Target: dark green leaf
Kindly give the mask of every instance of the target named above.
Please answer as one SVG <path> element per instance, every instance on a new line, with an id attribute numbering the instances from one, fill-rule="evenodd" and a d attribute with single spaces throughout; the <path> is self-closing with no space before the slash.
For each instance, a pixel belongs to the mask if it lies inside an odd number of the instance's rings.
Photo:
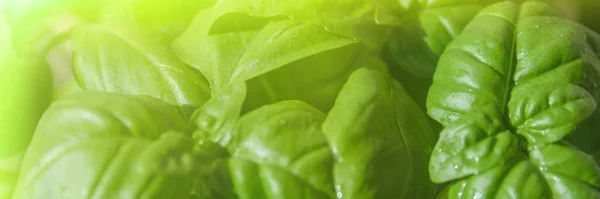
<path id="1" fill-rule="evenodd" d="M 598 36 L 584 27 L 561 16 L 559 12 L 540 2 L 502 2 L 483 9 L 448 46 L 441 56 L 427 102 L 429 115 L 446 126 L 431 157 L 430 170 L 434 182 L 452 182 L 447 194 L 449 198 L 599 198 L 600 168 L 593 157 L 562 141 L 595 111 L 600 89 L 600 61 L 597 57 Z"/>

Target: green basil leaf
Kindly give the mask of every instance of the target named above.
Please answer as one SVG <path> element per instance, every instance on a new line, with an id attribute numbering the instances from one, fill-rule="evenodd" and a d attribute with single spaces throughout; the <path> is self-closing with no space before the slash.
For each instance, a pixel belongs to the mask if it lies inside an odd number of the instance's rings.
<path id="1" fill-rule="evenodd" d="M 208 79 L 215 93 L 228 86 L 231 82 L 244 81 L 268 72 L 305 57 L 326 51 L 346 46 L 356 42 L 355 41 L 327 32 L 321 27 L 313 25 L 300 23 L 293 20 L 276 21 L 268 24 L 259 30 L 248 30 L 210 35 L 209 31 L 211 24 L 207 22 L 205 15 L 200 14 L 183 34 L 174 42 L 174 50 L 183 61 L 200 70 Z M 263 23 L 259 20 L 251 22 Z"/>
<path id="2" fill-rule="evenodd" d="M 158 98 L 169 103 L 186 107 L 200 107 L 210 96 L 209 86 L 201 73 L 183 63 L 178 59 L 162 36 L 146 29 L 127 28 L 116 25 L 95 25 L 78 28 L 73 34 L 74 53 L 73 64 L 75 75 L 81 87 L 85 90 L 102 91 L 136 95 L 146 95 Z"/>
<path id="3" fill-rule="evenodd" d="M 486 6 L 501 1 L 495 0 L 488 0 L 480 1 L 471 0 L 467 1 L 461 0 L 417 1 L 405 1 L 377 0 L 379 6 L 378 9 L 379 23 L 395 26 L 397 27 L 391 37 L 387 44 L 394 62 L 402 70 L 420 78 L 430 79 L 434 73 L 438 59 L 446 47 L 454 38 L 460 34 L 467 24 L 480 10 Z M 577 10 L 573 7 L 577 0 L 571 1 L 564 6 L 564 2 L 549 0 L 547 2 L 552 4 L 562 12 L 552 10 L 553 14 L 563 13 L 572 15 Z"/>
<path id="4" fill-rule="evenodd" d="M 476 197 L 485 198 L 550 198 L 554 196 L 558 196 L 568 198 L 597 198 L 600 194 L 598 190 L 600 179 L 600 168 L 591 156 L 581 152 L 567 145 L 561 144 L 552 144 L 544 147 L 540 147 L 533 150 L 529 153 L 530 160 L 523 160 L 523 156 L 519 156 L 517 161 L 509 162 L 496 167 L 483 173 L 466 178 L 457 182 L 449 187 L 448 198 L 472 198 Z"/>
<path id="5" fill-rule="evenodd" d="M 440 138 L 433 151 L 429 165 L 429 171 L 433 182 L 440 183 L 468 176 L 491 169 L 512 159 L 518 150 L 518 140 L 514 135 L 504 129 L 502 122 L 498 120 L 500 114 L 492 108 L 485 109 L 480 112 L 473 111 L 468 113 L 455 122 L 447 126 L 440 134 Z"/>
<path id="6" fill-rule="evenodd" d="M 385 70 L 386 66 L 376 57 L 367 53 L 362 50 L 363 46 L 359 44 L 352 45 L 324 52 L 299 60 L 265 74 L 249 80 L 248 83 L 249 90 L 247 99 L 244 104 L 244 113 L 269 103 L 273 103 L 284 100 L 301 100 L 323 111 L 328 111 L 334 104 L 335 98 L 346 81 L 352 72 L 359 68 L 364 67 L 374 68 Z"/>
<path id="7" fill-rule="evenodd" d="M 531 162 L 515 160 L 495 167 L 485 172 L 460 180 L 449 186 L 448 190 L 448 198 L 471 198 L 475 197 L 484 198 L 525 198 L 529 197 L 538 198 L 544 198 L 549 197 L 549 193 L 547 187 L 545 186 L 543 177 L 539 174 L 537 168 Z"/>
<path id="8" fill-rule="evenodd" d="M 394 62 L 399 67 L 404 71 L 421 78 L 430 79 L 435 71 L 437 61 L 444 50 L 449 43 L 460 34 L 470 20 L 485 6 L 498 1 L 499 0 L 471 1 L 459 1 L 453 0 L 431 1 L 400 1 L 382 2 L 385 0 L 377 0 L 383 3 L 382 9 L 390 9 L 395 10 L 395 16 L 393 21 L 389 22 L 380 22 L 393 25 L 397 27 L 387 44 Z"/>
<path id="9" fill-rule="evenodd" d="M 567 144 L 553 144 L 545 147 L 539 147 L 530 151 L 529 155 L 533 163 L 539 167 L 547 180 L 552 181 L 549 184 L 553 192 L 564 194 L 579 194 L 577 193 L 567 193 L 567 190 L 578 190 L 576 189 L 563 189 L 563 186 L 587 187 L 590 189 L 595 189 L 597 190 L 587 193 L 582 193 L 582 195 L 588 195 L 600 196 L 600 173 L 600 167 L 591 156 L 588 155 Z M 560 182 L 554 178 L 564 179 L 564 182 Z M 590 197 L 581 197 L 585 199 Z M 574 184 L 570 183 L 577 182 Z"/>
<path id="10" fill-rule="evenodd" d="M 100 197 L 155 198 L 174 197 L 181 198 L 189 196 L 192 182 L 199 164 L 192 150 L 193 143 L 189 136 L 183 133 L 186 127 L 186 121 L 175 107 L 154 98 L 139 96 L 135 97 L 109 93 L 95 92 L 81 92 L 54 103 L 42 117 L 31 144 L 23 160 L 22 168 L 14 198 L 63 197 Z M 72 176 L 75 172 L 78 176 Z"/>
<path id="11" fill-rule="evenodd" d="M 510 2 L 498 3 L 481 10 L 449 45 L 441 56 L 427 100 L 428 114 L 445 127 L 431 157 L 430 172 L 433 181 L 440 183 L 454 181 L 447 194 L 449 198 L 598 198 L 600 172 L 598 163 L 589 155 L 563 141 L 595 111 L 600 90 L 600 61 L 597 56 L 598 35 L 586 28 L 561 16 L 559 12 L 542 3 L 533 1 L 524 3 Z M 528 155 L 520 155 L 518 151 L 524 152 Z"/>
<path id="12" fill-rule="evenodd" d="M 511 53 L 514 28 L 513 24 L 517 17 L 516 5 L 506 3 L 504 4 L 497 4 L 481 11 L 457 38 L 450 43 L 440 59 L 434 78 L 434 82 L 430 89 L 427 101 L 428 114 L 443 125 L 448 125 L 470 110 L 490 106 L 502 114 L 505 107 L 505 100 L 510 73 L 509 69 L 512 57 Z M 509 8 L 501 9 L 507 5 L 513 5 Z"/>
<path id="13" fill-rule="evenodd" d="M 182 60 L 201 71 L 209 80 L 213 94 L 220 92 L 231 84 L 237 82 L 247 81 L 248 87 L 248 95 L 244 101 L 243 112 L 247 112 L 264 105 L 286 100 L 301 100 L 323 111 L 328 111 L 333 105 L 335 97 L 352 71 L 360 67 L 368 67 L 385 68 L 381 61 L 371 55 L 371 51 L 365 49 L 365 45 L 352 39 L 329 32 L 322 27 L 276 16 L 263 18 L 231 13 L 222 16 L 212 23 L 205 19 L 214 14 L 207 10 L 200 13 L 185 33 L 175 41 L 174 46 L 175 51 Z"/>
<path id="14" fill-rule="evenodd" d="M 375 4 L 371 1 L 357 0 L 335 1 L 321 0 L 312 0 L 308 1 L 302 0 L 284 0 L 280 1 L 260 0 L 222 0 L 217 2 L 214 8 L 216 17 L 229 13 L 244 13 L 253 16 L 261 17 L 286 16 L 304 23 L 313 24 L 323 27 L 334 33 L 358 40 L 376 48 L 381 46 L 386 39 L 389 32 L 389 28 L 375 23 L 374 15 L 376 8 Z M 214 18 L 208 18 L 209 22 Z"/>
<path id="15" fill-rule="evenodd" d="M 229 164 L 230 171 L 237 194 L 241 199 L 260 198 L 334 198 L 334 191 L 332 171 L 333 158 L 330 148 L 320 127 L 325 115 L 320 111 L 300 101 L 283 101 L 275 104 L 264 106 L 248 113 L 241 118 L 236 129 L 236 133 L 229 150 L 232 154 Z"/>
<path id="16" fill-rule="evenodd" d="M 416 105 L 406 94 L 399 84 L 395 84 L 385 74 L 373 69 L 362 68 L 357 70 L 352 74 L 340 93 L 333 108 L 328 114 L 323 125 L 323 131 L 327 137 L 336 158 L 334 169 L 334 176 L 338 198 L 432 198 L 436 189 L 427 178 L 427 171 L 423 168 L 427 162 L 423 157 L 431 152 L 432 140 L 428 140 L 432 134 L 425 118 Z M 414 109 L 407 109 L 410 105 Z"/>
<path id="17" fill-rule="evenodd" d="M 582 123 L 584 119 L 590 116 L 596 108 L 596 100 L 584 89 L 578 86 L 570 84 L 564 85 L 545 85 L 531 84 L 531 85 L 516 87 L 513 91 L 508 105 L 512 125 L 516 127 L 517 133 L 523 135 L 528 141 L 534 145 L 541 145 L 555 142 L 561 140 L 568 134 L 574 131 L 578 124 Z"/>

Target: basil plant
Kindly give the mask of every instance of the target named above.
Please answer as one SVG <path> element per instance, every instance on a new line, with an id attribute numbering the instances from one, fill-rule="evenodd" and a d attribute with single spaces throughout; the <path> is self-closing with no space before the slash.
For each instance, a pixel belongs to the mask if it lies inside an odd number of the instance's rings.
<path id="1" fill-rule="evenodd" d="M 172 1 L 150 0 L 16 0 L 0 2 L 0 148 L 0 199 L 82 198 L 297 199 L 322 199 L 551 198 L 600 198 L 599 139 L 597 125 L 600 112 L 596 109 L 600 95 L 600 35 L 578 22 L 577 15 L 570 15 L 579 4 L 565 8 L 555 1 L 447 0 L 428 1 L 392 0 L 186 0 Z"/>

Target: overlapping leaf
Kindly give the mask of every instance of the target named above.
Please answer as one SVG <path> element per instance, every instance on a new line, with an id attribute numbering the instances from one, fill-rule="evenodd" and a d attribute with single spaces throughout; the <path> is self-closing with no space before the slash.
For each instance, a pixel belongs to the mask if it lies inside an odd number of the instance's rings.
<path id="1" fill-rule="evenodd" d="M 230 150 L 234 153 L 229 162 L 230 171 L 237 194 L 241 199 L 260 198 L 334 198 L 334 190 L 332 172 L 333 158 L 326 139 L 321 130 L 320 125 L 325 116 L 322 112 L 302 102 L 296 101 L 284 101 L 268 105 L 248 113 L 240 119 Z"/>
<path id="2" fill-rule="evenodd" d="M 384 74 L 372 69 L 361 68 L 354 72 L 345 85 L 337 99 L 335 105 L 329 113 L 323 125 L 323 130 L 330 144 L 336 160 L 334 167 L 334 176 L 338 198 L 431 198 L 435 193 L 435 187 L 427 180 L 427 173 L 424 167 L 428 161 L 422 157 L 430 153 L 433 134 L 424 117 L 416 105 L 406 94 L 402 87 Z"/>
<path id="3" fill-rule="evenodd" d="M 192 151 L 193 143 L 190 137 L 184 133 L 187 122 L 175 107 L 159 100 L 143 96 L 128 96 L 117 94 L 94 92 L 82 92 L 54 103 L 42 118 L 22 164 L 22 168 L 14 198 L 57 198 L 64 197 L 87 198 L 155 198 L 174 197 L 183 198 L 189 196 L 193 180 L 200 169 L 197 157 Z"/>
<path id="4" fill-rule="evenodd" d="M 424 157 L 430 153 L 433 140 L 433 134 L 427 123 L 423 114 L 406 94 L 402 86 L 377 69 L 369 68 L 360 68 L 352 74 L 339 95 L 333 108 L 327 116 L 319 110 L 297 100 L 283 101 L 261 107 L 241 116 L 238 121 L 233 116 L 239 114 L 239 110 L 215 109 L 219 106 L 208 107 L 212 102 L 197 111 L 194 121 L 201 131 L 197 131 L 198 137 L 217 142 L 228 148 L 232 157 L 222 159 L 228 162 L 229 173 L 238 198 L 365 198 L 394 198 L 417 197 L 431 198 L 437 189 L 428 179 L 425 167 L 427 161 Z M 230 87 L 216 99 L 214 105 L 232 102 L 242 99 L 232 95 L 244 87 Z M 226 121 L 213 116 L 228 114 Z M 231 106 L 240 107 L 237 102 Z"/>
<path id="5" fill-rule="evenodd" d="M 208 84 L 202 74 L 196 70 L 181 62 L 169 48 L 168 41 L 162 35 L 147 29 L 139 29 L 135 27 L 127 27 L 116 25 L 93 25 L 95 26 L 80 27 L 73 34 L 74 53 L 73 64 L 75 75 L 81 87 L 86 90 L 112 92 L 125 94 L 146 95 L 153 96 L 169 103 L 186 107 L 199 107 L 211 96 Z"/>
<path id="6" fill-rule="evenodd" d="M 463 29 L 476 13 L 487 5 L 499 1 L 497 0 L 473 1 L 441 0 L 443 1 L 398 1 L 378 0 L 381 12 L 391 16 L 383 17 L 379 21 L 380 23 L 393 25 L 398 27 L 390 38 L 388 44 L 389 52 L 395 63 L 399 67 L 404 71 L 421 78 L 430 79 L 434 73 L 439 57 L 446 47 L 455 37 L 461 33 Z"/>
<path id="7" fill-rule="evenodd" d="M 449 45 L 441 56 L 427 102 L 429 115 L 446 126 L 431 157 L 429 168 L 432 180 L 436 182 L 446 182 L 457 180 L 447 191 L 449 198 L 542 198 L 549 197 L 572 198 L 599 198 L 600 168 L 592 157 L 562 141 L 569 134 L 596 109 L 599 90 L 600 62 L 596 56 L 597 36 L 580 25 L 562 17 L 546 5 L 538 2 L 503 2 L 488 7 L 481 11 Z"/>
<path id="8" fill-rule="evenodd" d="M 364 42 L 329 29 L 325 25 L 313 22 L 316 16 L 308 16 L 295 18 L 296 14 L 300 16 L 300 8 L 286 6 L 274 7 L 280 3 L 263 1 L 242 1 L 238 2 L 220 1 L 213 8 L 201 11 L 187 29 L 174 43 L 175 52 L 185 62 L 201 71 L 209 81 L 214 94 L 235 82 L 248 81 L 248 95 L 244 107 L 244 113 L 266 104 L 293 99 L 305 101 L 325 112 L 332 106 L 334 98 L 350 73 L 357 68 L 369 65 L 372 61 L 370 54 L 373 49 Z M 304 3 L 298 2 L 300 7 L 316 4 L 321 1 L 308 1 Z M 323 12 L 338 17 L 333 19 L 342 20 L 337 12 Z M 356 6 L 348 2 L 348 9 Z"/>

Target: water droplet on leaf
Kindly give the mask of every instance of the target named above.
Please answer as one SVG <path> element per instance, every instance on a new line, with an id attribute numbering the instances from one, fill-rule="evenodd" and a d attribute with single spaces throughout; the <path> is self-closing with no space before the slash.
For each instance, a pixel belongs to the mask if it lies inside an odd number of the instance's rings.
<path id="1" fill-rule="evenodd" d="M 341 186 L 339 185 L 335 185 L 334 189 L 335 187 L 336 196 L 338 199 L 342 198 L 343 195 L 341 191 Z"/>

